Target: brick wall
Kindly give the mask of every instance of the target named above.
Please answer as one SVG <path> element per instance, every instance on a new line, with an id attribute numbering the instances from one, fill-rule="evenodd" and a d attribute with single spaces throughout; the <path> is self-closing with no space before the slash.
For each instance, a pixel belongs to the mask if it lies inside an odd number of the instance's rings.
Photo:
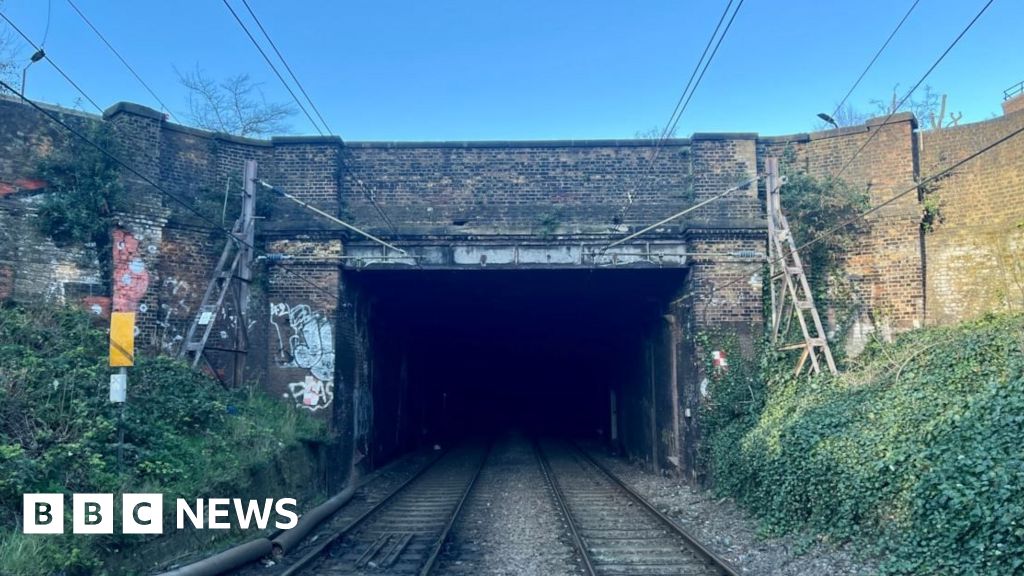
<path id="1" fill-rule="evenodd" d="M 40 234 L 36 223 L 37 209 L 45 182 L 38 180 L 36 168 L 43 157 L 56 146 L 64 146 L 67 140 L 65 133 L 54 123 L 12 98 L 0 96 L 0 215 L 0 301 L 8 299 L 24 302 L 32 302 L 46 299 L 84 305 L 87 297 L 109 295 L 109 279 L 101 278 L 95 249 L 89 246 L 58 246 Z M 95 117 L 56 107 L 46 106 L 49 111 L 77 130 L 88 131 L 100 121 Z"/>
<path id="2" fill-rule="evenodd" d="M 988 311 L 1021 311 L 1024 307 L 1024 136 L 1019 136 L 966 164 L 936 183 L 929 195 L 939 209 L 939 219 L 924 236 L 927 262 L 927 321 L 933 324 L 945 324 L 976 316 Z M 996 119 L 923 133 L 920 141 L 922 177 L 926 177 L 975 152 L 1024 125 L 1024 109 Z"/>
<path id="3" fill-rule="evenodd" d="M 650 164 L 655 149 L 649 142 L 532 142 L 428 143 L 349 143 L 345 145 L 342 178 L 343 210 L 357 222 L 384 231 L 387 226 L 373 202 L 403 231 L 465 233 L 472 230 L 529 232 L 552 226 L 569 231 L 581 228 L 606 232 L 621 223 L 644 224 L 663 216 L 672 206 L 684 206 L 692 197 L 689 142 L 677 139 L 660 148 L 649 175 L 641 181 L 640 176 Z"/>
<path id="4" fill-rule="evenodd" d="M 924 262 L 922 258 L 920 232 L 921 210 L 915 190 L 917 158 L 914 138 L 916 122 L 911 114 L 896 114 L 885 123 L 883 118 L 877 118 L 864 125 L 820 132 L 762 139 L 759 143 L 759 159 L 771 156 L 785 158 L 788 151 L 794 165 L 788 166 L 819 178 L 838 177 L 854 187 L 867 192 L 871 206 L 879 206 L 901 193 L 912 190 L 909 194 L 871 214 L 866 221 L 868 228 L 845 259 L 843 270 L 850 281 L 860 309 L 849 328 L 848 351 L 855 355 L 874 332 L 884 337 L 922 325 L 924 318 Z M 785 186 L 781 192 L 784 211 L 786 203 Z"/>

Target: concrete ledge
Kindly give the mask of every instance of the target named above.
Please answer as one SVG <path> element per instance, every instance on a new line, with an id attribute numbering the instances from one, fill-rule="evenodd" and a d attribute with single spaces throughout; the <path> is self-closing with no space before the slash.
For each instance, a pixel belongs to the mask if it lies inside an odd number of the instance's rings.
<path id="1" fill-rule="evenodd" d="M 917 126 L 917 120 L 913 113 L 909 112 L 904 112 L 900 113 L 896 113 L 886 122 L 887 116 L 877 117 L 868 120 L 865 125 L 868 126 L 874 126 L 886 124 L 894 124 L 907 121 L 911 121 L 915 129 Z"/>
<path id="2" fill-rule="evenodd" d="M 46 110 L 60 114 L 76 116 L 92 120 L 96 120 L 101 118 L 99 115 L 76 109 L 68 108 L 59 105 L 40 102 L 33 100 L 37 106 Z M 31 109 L 29 104 L 21 100 L 20 96 L 14 94 L 0 93 L 0 103 L 22 106 Z"/>
<path id="3" fill-rule="evenodd" d="M 808 142 L 812 139 L 810 133 L 797 133 L 797 134 L 778 136 L 762 136 L 758 138 L 758 143 L 775 144 L 802 143 Z"/>
<path id="4" fill-rule="evenodd" d="M 639 139 L 619 140 L 610 139 L 606 140 L 558 140 L 486 141 L 407 141 L 368 141 L 346 142 L 344 146 L 352 148 L 582 148 L 605 147 L 652 147 L 656 145 L 656 140 L 646 139 Z M 661 146 L 684 147 L 690 145 L 690 139 L 668 139 Z"/>
<path id="5" fill-rule="evenodd" d="M 727 132 L 721 133 L 695 133 L 689 138 L 693 141 L 701 140 L 710 141 L 743 140 L 758 140 L 758 134 L 751 132 L 735 132 L 733 133 Z"/>
<path id="6" fill-rule="evenodd" d="M 221 132 L 215 132 L 168 122 L 164 124 L 164 128 L 168 130 L 202 138 L 234 143 L 251 146 L 266 147 L 270 147 L 271 143 L 267 140 L 238 136 Z"/>
<path id="7" fill-rule="evenodd" d="M 821 140 L 868 132 L 872 127 L 897 124 L 908 121 L 912 123 L 912 129 L 916 129 L 918 125 L 916 117 L 910 112 L 895 113 L 886 123 L 886 116 L 872 118 L 861 124 L 805 133 L 798 133 L 790 135 L 774 136 L 766 136 L 758 138 L 758 142 L 771 143 L 805 143 L 811 141 Z"/>
<path id="8" fill-rule="evenodd" d="M 128 113 L 161 121 L 164 121 L 166 118 L 165 114 L 148 107 L 133 103 L 123 101 L 114 104 L 103 112 L 103 118 L 108 119 L 120 113 Z"/>
<path id="9" fill-rule="evenodd" d="M 320 144 L 336 145 L 340 146 L 344 144 L 341 138 L 337 136 L 329 136 L 273 136 L 270 141 L 273 146 L 282 145 Z"/>

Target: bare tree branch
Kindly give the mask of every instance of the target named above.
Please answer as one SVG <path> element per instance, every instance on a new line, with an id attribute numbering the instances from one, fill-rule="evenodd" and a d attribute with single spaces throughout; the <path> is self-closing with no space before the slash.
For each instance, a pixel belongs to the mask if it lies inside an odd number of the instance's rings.
<path id="1" fill-rule="evenodd" d="M 218 82 L 208 76 L 197 66 L 195 70 L 183 73 L 176 70 L 180 82 L 185 89 L 188 102 L 188 118 L 194 126 L 204 129 L 241 136 L 258 137 L 290 132 L 288 119 L 296 112 L 292 106 L 282 103 L 268 102 L 260 88 L 260 83 L 254 82 L 248 74 L 235 75 Z"/>

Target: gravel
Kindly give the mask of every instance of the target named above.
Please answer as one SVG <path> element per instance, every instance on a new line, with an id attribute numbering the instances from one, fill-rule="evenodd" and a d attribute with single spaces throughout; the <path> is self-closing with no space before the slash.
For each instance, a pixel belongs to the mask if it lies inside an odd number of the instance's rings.
<path id="1" fill-rule="evenodd" d="M 740 509 L 729 499 L 717 499 L 710 492 L 692 488 L 680 480 L 655 474 L 629 462 L 592 449 L 588 452 L 662 511 L 675 520 L 704 545 L 731 563 L 740 573 L 788 576 L 857 576 L 877 573 L 877 567 L 869 561 L 858 559 L 854 548 L 850 546 L 838 547 L 812 540 L 804 544 L 799 537 L 766 538 L 759 535 L 757 521 Z"/>
<path id="2" fill-rule="evenodd" d="M 329 537 L 338 530 L 347 525 L 415 474 L 437 455 L 431 450 L 422 450 L 401 458 L 357 480 L 360 487 L 353 496 L 352 500 L 314 530 L 299 546 L 277 561 L 267 559 L 247 565 L 232 573 L 236 576 L 271 576 L 284 571 L 303 556 L 323 539 Z"/>
<path id="3" fill-rule="evenodd" d="M 542 473 L 530 440 L 518 433 L 510 433 L 496 441 L 475 486 L 455 524 L 433 574 L 451 576 L 570 576 L 582 573 L 565 524 Z M 798 536 L 766 538 L 759 535 L 758 522 L 728 499 L 716 499 L 710 492 L 693 489 L 678 479 L 661 476 L 594 447 L 587 452 L 694 535 L 701 543 L 733 564 L 743 574 L 794 576 L 857 576 L 878 573 L 875 564 L 858 558 L 854 548 L 834 546 Z M 317 531 L 315 539 L 304 544 L 305 549 L 352 519 L 415 472 L 433 456 L 428 452 L 405 457 L 363 479 L 366 483 L 350 504 Z M 303 550 L 297 550 L 273 566 L 254 564 L 237 573 L 249 576 L 276 574 L 302 555 Z"/>
<path id="4" fill-rule="evenodd" d="M 434 573 L 440 575 L 540 576 L 581 574 L 573 549 L 567 538 L 567 530 L 547 485 L 530 442 L 520 434 L 510 433 L 496 442 L 471 494 L 454 526 L 444 553 Z"/>

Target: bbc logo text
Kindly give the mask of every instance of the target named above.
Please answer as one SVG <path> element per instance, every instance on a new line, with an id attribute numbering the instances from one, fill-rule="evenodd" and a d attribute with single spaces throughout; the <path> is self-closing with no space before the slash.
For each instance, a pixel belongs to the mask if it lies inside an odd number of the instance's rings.
<path id="1" fill-rule="evenodd" d="M 193 502 L 180 498 L 175 501 L 176 528 L 180 530 L 189 527 L 197 529 L 229 529 L 235 526 L 241 529 L 257 528 L 263 531 L 272 522 L 276 529 L 290 529 L 298 523 L 297 501 L 291 498 L 254 500 L 221 498 L 197 499 Z M 122 534 L 162 534 L 164 530 L 163 495 L 156 493 L 126 493 L 121 496 L 120 524 Z M 116 514 L 113 493 L 77 493 L 72 495 L 72 534 L 113 534 Z M 65 532 L 64 494 L 56 493 L 23 494 L 23 534 L 61 534 Z"/>

